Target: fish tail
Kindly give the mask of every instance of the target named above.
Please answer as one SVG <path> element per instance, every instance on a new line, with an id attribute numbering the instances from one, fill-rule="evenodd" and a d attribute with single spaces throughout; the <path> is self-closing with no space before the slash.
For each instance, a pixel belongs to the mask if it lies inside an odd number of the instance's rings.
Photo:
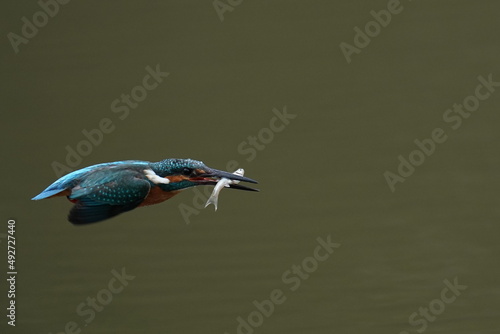
<path id="1" fill-rule="evenodd" d="M 209 206 L 211 204 L 213 204 L 215 208 L 215 211 L 217 211 L 218 197 L 213 195 L 211 195 L 208 200 L 205 206 L 205 208 Z"/>

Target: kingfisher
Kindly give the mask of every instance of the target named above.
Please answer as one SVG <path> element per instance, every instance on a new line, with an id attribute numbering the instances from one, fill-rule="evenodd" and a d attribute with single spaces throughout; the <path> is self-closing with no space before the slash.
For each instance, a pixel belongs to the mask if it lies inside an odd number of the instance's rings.
<path id="1" fill-rule="evenodd" d="M 74 171 L 58 179 L 31 200 L 38 200 L 60 196 L 66 196 L 74 205 L 68 214 L 68 220 L 74 224 L 84 224 L 93 223 L 108 219 L 138 207 L 156 204 L 166 201 L 185 189 L 200 185 L 214 185 L 223 178 L 236 181 L 242 181 L 252 183 L 259 183 L 254 180 L 243 176 L 207 167 L 203 162 L 190 159 L 166 159 L 158 162 L 134 160 L 121 161 L 98 164 Z M 229 188 L 251 191 L 258 191 L 258 190 L 235 183 L 229 184 Z"/>

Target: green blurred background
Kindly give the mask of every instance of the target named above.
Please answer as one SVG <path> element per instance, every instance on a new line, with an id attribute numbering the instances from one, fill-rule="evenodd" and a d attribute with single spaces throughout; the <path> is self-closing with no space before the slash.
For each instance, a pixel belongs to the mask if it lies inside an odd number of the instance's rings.
<path id="1" fill-rule="evenodd" d="M 71 320 L 85 333 L 237 333 L 238 320 L 256 310 L 253 301 L 268 299 L 272 290 L 281 289 L 287 299 L 253 332 L 257 333 L 418 333 L 499 333 L 500 325 L 498 170 L 500 90 L 492 93 L 456 131 L 443 121 L 443 112 L 473 93 L 480 75 L 500 82 L 499 3 L 495 1 L 401 1 L 399 13 L 348 63 L 339 46 L 342 41 L 353 45 L 354 29 L 374 20 L 370 12 L 386 9 L 389 1 L 235 1 L 221 21 L 212 1 L 72 1 L 59 7 L 59 12 L 15 53 L 6 34 L 21 34 L 23 15 L 29 19 L 41 9 L 37 1 L 4 1 L 0 26 L 3 33 L 1 97 L 2 101 L 2 200 L 0 310 L 2 332 L 33 333 L 60 333 Z M 190 216 L 188 225 L 179 208 L 192 207 L 197 192 L 191 189 L 160 205 L 138 209 L 99 224 L 76 227 L 65 221 L 71 203 L 61 198 L 37 202 L 29 200 L 57 178 L 51 165 L 55 161 L 65 163 L 67 145 L 73 148 L 85 138 L 81 131 L 97 128 L 102 118 L 109 118 L 115 127 L 76 167 L 127 159 L 156 161 L 171 157 L 198 159 L 215 168 L 226 169 L 228 160 L 236 160 L 246 171 L 246 175 L 260 181 L 261 193 L 222 191 L 217 213 L 210 207 Z M 399 155 L 406 157 L 416 148 L 413 140 L 429 138 L 433 128 L 441 127 L 449 138 L 392 193 L 383 175 L 387 170 L 397 173 Z M 17 220 L 17 327 L 6 326 L 6 234 L 8 217 Z M 122 120 L 111 110 L 111 103 L 142 83 L 147 65 L 171 74 Z M 293 291 L 282 279 L 283 273 L 313 255 L 319 237 L 328 238 L 342 245 Z M 136 277 L 90 322 L 76 312 L 77 306 L 107 288 L 114 268 Z M 425 326 L 408 324 L 412 314 L 440 297 L 445 281 L 456 279 L 468 288 Z M 248 138 L 266 130 L 275 114 L 286 106 L 287 112 L 296 116 L 252 158 L 240 148 L 249 147 Z"/>

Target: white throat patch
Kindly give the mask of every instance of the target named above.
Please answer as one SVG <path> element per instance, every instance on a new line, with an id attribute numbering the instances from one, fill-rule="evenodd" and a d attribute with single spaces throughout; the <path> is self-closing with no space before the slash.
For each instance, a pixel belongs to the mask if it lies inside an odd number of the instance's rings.
<path id="1" fill-rule="evenodd" d="M 170 182 L 171 181 L 167 178 L 164 178 L 157 175 L 154 171 L 150 169 L 145 169 L 144 172 L 145 176 L 152 182 L 155 184 L 169 184 Z"/>

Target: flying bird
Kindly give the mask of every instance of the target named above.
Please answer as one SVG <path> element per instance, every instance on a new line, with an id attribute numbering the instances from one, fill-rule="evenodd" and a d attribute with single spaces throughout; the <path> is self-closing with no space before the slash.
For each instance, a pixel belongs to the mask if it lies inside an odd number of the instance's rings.
<path id="1" fill-rule="evenodd" d="M 31 200 L 38 200 L 60 196 L 66 196 L 74 205 L 68 216 L 68 220 L 74 224 L 85 224 L 99 222 L 142 206 L 157 204 L 169 199 L 184 189 L 200 185 L 216 185 L 223 177 L 230 180 L 257 183 L 255 180 L 235 174 L 207 167 L 203 162 L 190 159 L 166 159 L 158 162 L 153 162 L 134 160 L 112 162 L 98 164 L 74 171 L 58 179 Z M 234 182 L 229 184 L 229 188 L 251 191 L 259 191 Z"/>

